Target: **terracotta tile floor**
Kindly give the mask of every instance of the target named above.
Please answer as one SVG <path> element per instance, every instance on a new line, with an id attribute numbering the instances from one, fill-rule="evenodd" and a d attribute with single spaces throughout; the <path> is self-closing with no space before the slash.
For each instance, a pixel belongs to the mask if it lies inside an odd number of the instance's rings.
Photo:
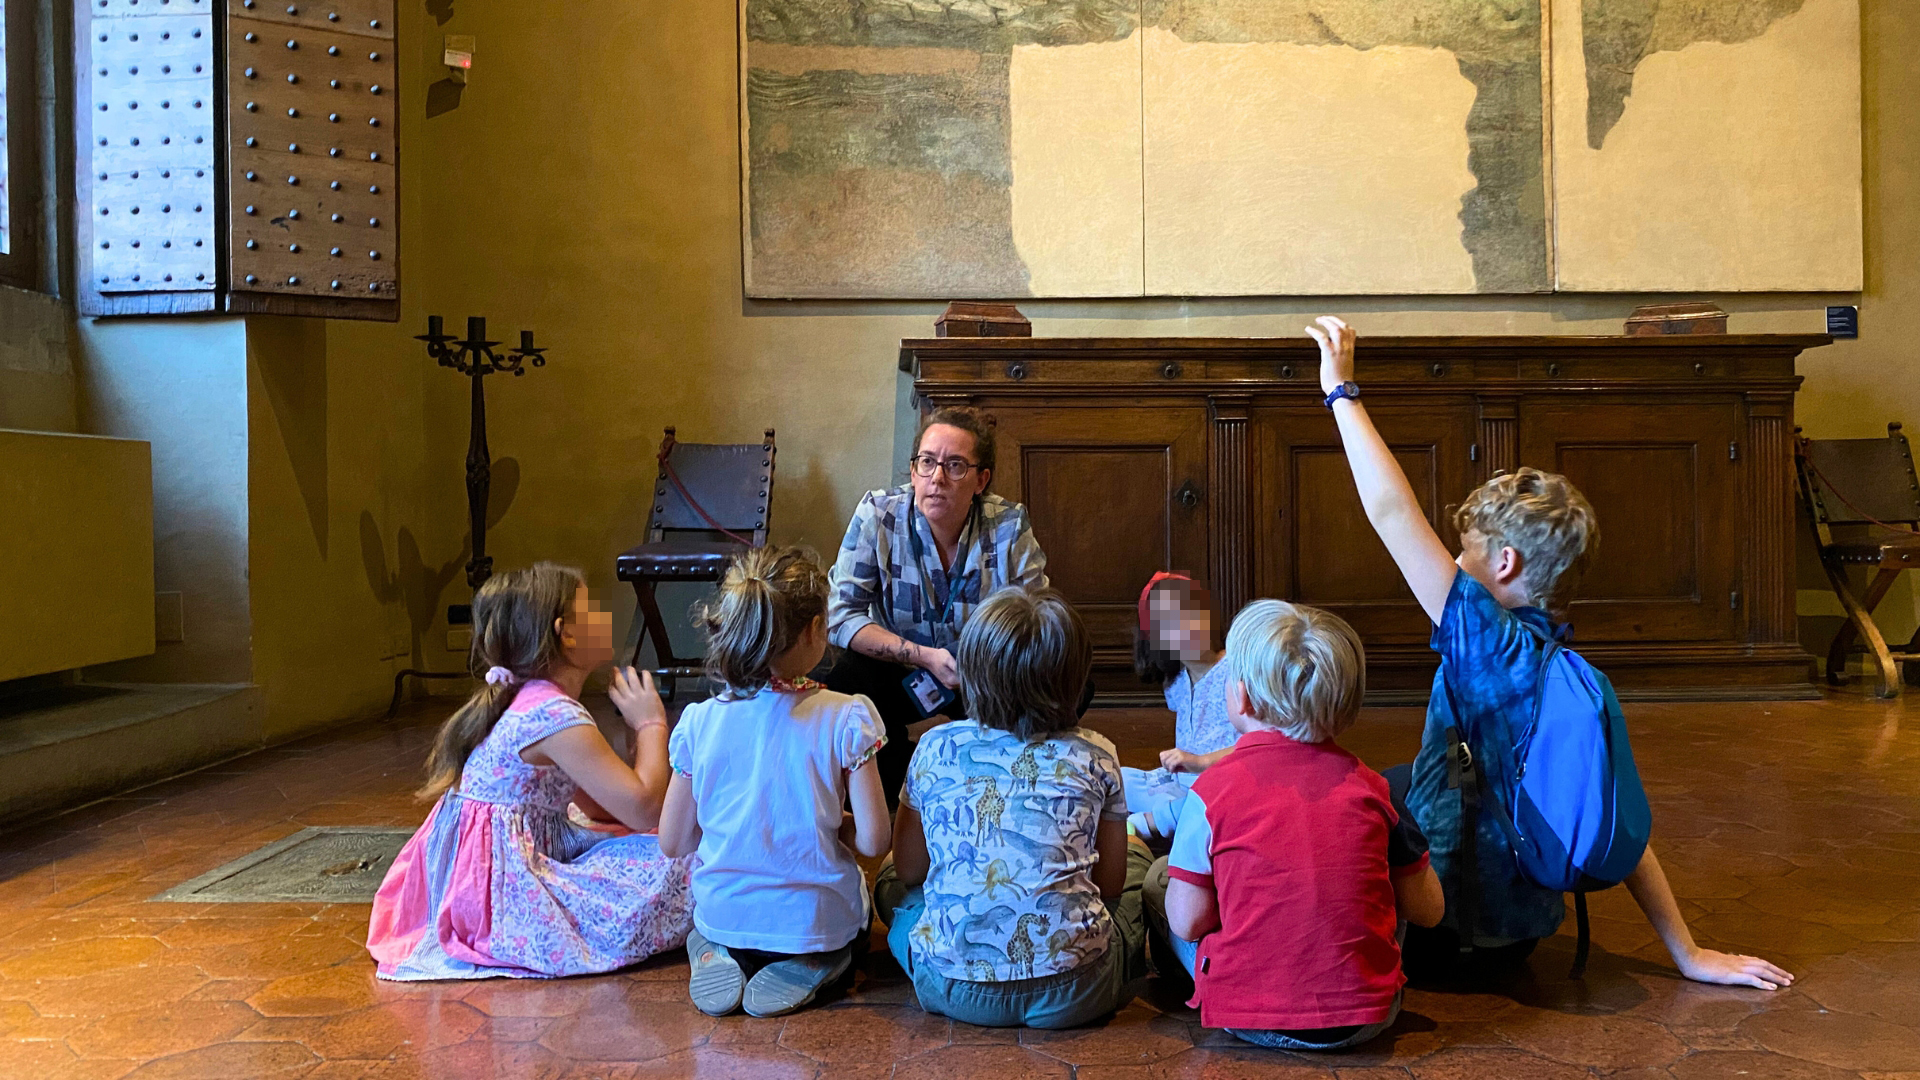
<path id="1" fill-rule="evenodd" d="M 921 1014 L 892 963 L 878 958 L 844 998 L 785 1020 L 707 1019 L 686 1003 L 684 957 L 673 953 L 618 975 L 551 982 L 403 985 L 377 983 L 362 948 L 365 905 L 153 904 L 148 897 L 308 824 L 415 824 L 424 812 L 409 797 L 437 711 L 352 728 L 260 754 L 0 837 L 0 1077 L 767 1077 L 928 1080 L 978 1075 L 1037 1080 L 1174 1080 L 1185 1077 L 1250 1078 L 1663 1077 L 1920 1078 L 1920 711 L 1839 696 L 1811 705 L 1638 705 L 1628 710 L 1656 811 L 1656 839 L 1688 918 L 1706 943 L 1770 956 L 1801 975 L 1795 989 L 1775 994 L 1684 983 L 1622 889 L 1595 897 L 1596 959 L 1583 983 L 1565 979 L 1570 938 L 1544 944 L 1523 980 L 1481 993 L 1411 992 L 1394 1032 L 1357 1052 L 1313 1059 L 1254 1049 L 1199 1027 L 1192 1012 L 1149 994 L 1102 1027 L 1058 1033 L 977 1029 Z M 1378 766 L 1409 758 L 1419 735 L 1415 710 L 1372 710 L 1345 742 Z M 1171 729 L 1165 713 L 1111 710 L 1091 717 L 1140 765 Z"/>

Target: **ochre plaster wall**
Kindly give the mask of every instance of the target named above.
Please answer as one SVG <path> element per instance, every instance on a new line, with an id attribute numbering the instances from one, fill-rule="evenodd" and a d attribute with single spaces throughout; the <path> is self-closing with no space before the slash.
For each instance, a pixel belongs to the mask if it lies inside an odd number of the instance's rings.
<path id="1" fill-rule="evenodd" d="M 407 615 L 408 551 L 419 512 L 421 445 L 420 372 L 366 345 L 391 333 L 385 325 L 253 316 L 245 319 L 248 442 L 249 592 L 253 617 L 253 680 L 261 687 L 264 736 L 269 742 L 331 722 L 372 716 L 386 705 L 395 671 L 412 663 L 418 642 Z"/>
<path id="2" fill-rule="evenodd" d="M 899 418 L 895 357 L 899 337 L 929 334 L 938 303 L 744 303 L 741 288 L 735 13 L 730 2 L 599 6 L 590 13 L 557 4 L 459 4 L 439 22 L 424 5 L 403 4 L 403 249 L 406 254 L 401 325 L 329 329 L 325 342 L 330 395 L 351 381 L 371 413 L 364 421 L 333 395 L 326 409 L 358 439 L 409 414 L 384 396 L 419 383 L 423 441 L 391 437 L 379 468 L 399 484 L 418 463 L 420 515 L 389 518 L 417 529 L 417 552 L 385 548 L 424 646 L 423 659 L 443 668 L 460 660 L 445 649 L 444 604 L 464 600 L 466 384 L 432 365 L 412 337 L 435 312 L 457 329 L 468 314 L 485 314 L 496 339 L 530 327 L 553 352 L 545 370 L 489 382 L 491 438 L 503 511 L 489 544 L 501 566 L 548 557 L 582 565 L 625 619 L 632 602 L 613 589 L 612 557 L 640 537 L 661 427 L 673 423 L 687 440 L 748 440 L 774 425 L 781 445 L 775 537 L 833 550 L 859 492 L 893 478 Z M 1920 212 L 1920 128 L 1912 104 L 1920 94 L 1920 11 L 1897 0 L 1863 0 L 1868 258 L 1862 339 L 1807 355 L 1800 417 L 1813 435 L 1875 434 L 1887 419 L 1920 420 L 1920 372 L 1910 344 L 1920 321 L 1920 272 L 1911 243 Z M 1368 333 L 1610 333 L 1644 296 L 1578 296 L 1029 302 L 1037 333 L 1049 335 L 1293 334 L 1308 314 L 1333 307 Z M 1778 295 L 1720 296 L 1736 331 L 1818 331 L 1824 305 L 1855 300 L 1853 295 Z M 442 82 L 437 50 L 443 33 L 477 35 L 477 65 L 464 92 Z M 336 594 L 307 599 L 358 608 L 371 586 L 337 568 Z M 1889 599 L 1889 630 L 1912 629 L 1912 593 Z M 379 632 L 357 615 L 323 623 L 341 633 Z M 283 542 L 315 545 L 296 513 Z M 359 507 L 333 487 L 328 519 Z M 360 650 L 363 646 L 321 634 L 318 646 Z M 344 431 L 328 443 L 342 462 Z"/>

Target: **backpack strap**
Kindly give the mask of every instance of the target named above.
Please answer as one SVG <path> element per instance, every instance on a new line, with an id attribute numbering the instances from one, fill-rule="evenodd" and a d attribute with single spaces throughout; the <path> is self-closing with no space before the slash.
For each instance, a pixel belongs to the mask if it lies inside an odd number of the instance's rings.
<path id="1" fill-rule="evenodd" d="M 1481 795 L 1480 775 L 1469 746 L 1462 740 L 1458 727 L 1450 726 L 1443 731 L 1447 742 L 1448 787 L 1459 790 L 1461 805 L 1458 869 L 1460 876 L 1456 890 L 1459 911 L 1457 921 L 1460 953 L 1468 954 L 1473 951 L 1477 931 L 1480 872 L 1477 841 Z"/>

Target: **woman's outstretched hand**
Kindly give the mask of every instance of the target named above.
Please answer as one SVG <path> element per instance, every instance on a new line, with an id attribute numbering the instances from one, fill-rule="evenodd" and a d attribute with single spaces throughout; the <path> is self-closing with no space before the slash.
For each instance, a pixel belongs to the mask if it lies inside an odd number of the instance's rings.
<path id="1" fill-rule="evenodd" d="M 941 648 L 929 648 L 923 647 L 920 651 L 920 664 L 944 686 L 950 689 L 957 689 L 960 682 L 955 658 L 949 650 Z"/>
<path id="2" fill-rule="evenodd" d="M 667 719 L 664 705 L 654 685 L 651 672 L 616 666 L 609 688 L 609 694 L 616 708 L 630 728 L 637 732 L 656 725 L 665 728 Z"/>

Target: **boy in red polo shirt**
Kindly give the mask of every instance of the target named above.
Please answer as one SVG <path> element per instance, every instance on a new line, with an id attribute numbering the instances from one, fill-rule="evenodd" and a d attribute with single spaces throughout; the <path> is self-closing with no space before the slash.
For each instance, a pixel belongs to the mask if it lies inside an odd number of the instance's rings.
<path id="1" fill-rule="evenodd" d="M 1355 722 L 1364 693 L 1364 652 L 1352 627 L 1327 611 L 1265 599 L 1243 609 L 1227 637 L 1228 716 L 1243 736 L 1229 754 L 1197 779 L 1177 821 L 1172 852 L 1149 876 L 1145 898 L 1194 984 L 1203 1023 L 1259 1045 L 1298 1050 L 1331 1050 L 1359 1045 L 1387 1030 L 1399 1012 L 1402 989 L 1398 923 L 1434 926 L 1444 914 L 1444 897 L 1418 830 L 1396 816 L 1385 780 L 1331 740 Z"/>

